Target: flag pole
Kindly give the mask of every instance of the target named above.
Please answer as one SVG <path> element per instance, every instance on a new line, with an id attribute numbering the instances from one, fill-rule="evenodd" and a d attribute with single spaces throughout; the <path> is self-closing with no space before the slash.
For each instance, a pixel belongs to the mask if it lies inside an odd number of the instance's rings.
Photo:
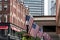
<path id="1" fill-rule="evenodd" d="M 28 21 L 26 21 L 26 27 L 27 29 L 26 30 L 28 35 L 29 25 Z M 28 40 L 28 36 L 27 35 L 27 40 Z"/>

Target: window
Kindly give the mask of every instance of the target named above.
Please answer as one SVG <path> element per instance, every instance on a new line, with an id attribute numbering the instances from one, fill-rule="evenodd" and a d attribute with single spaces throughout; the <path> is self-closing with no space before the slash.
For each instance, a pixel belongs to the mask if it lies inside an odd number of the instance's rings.
<path id="1" fill-rule="evenodd" d="M 1 32 L 1 36 L 4 36 L 5 32 L 5 30 L 1 30 L 0 34 Z"/>
<path id="2" fill-rule="evenodd" d="M 5 37 L 7 35 L 8 31 L 9 30 L 5 30 Z"/>
<path id="3" fill-rule="evenodd" d="M 56 26 L 43 26 L 43 31 L 46 32 L 56 32 Z"/>
<path id="4" fill-rule="evenodd" d="M 4 18 L 4 22 L 7 22 L 7 15 L 5 13 Z"/>
<path id="5" fill-rule="evenodd" d="M 0 36 L 6 36 L 8 31 L 6 30 L 0 30 Z"/>
<path id="6" fill-rule="evenodd" d="M 6 1 L 8 0 L 3 0 Z"/>
<path id="7" fill-rule="evenodd" d="M 2 11 L 2 5 L 0 3 L 0 11 Z"/>
<path id="8" fill-rule="evenodd" d="M 0 23 L 2 20 L 2 15 L 0 15 Z"/>
<path id="9" fill-rule="evenodd" d="M 7 4 L 4 4 L 4 10 L 7 10 Z"/>

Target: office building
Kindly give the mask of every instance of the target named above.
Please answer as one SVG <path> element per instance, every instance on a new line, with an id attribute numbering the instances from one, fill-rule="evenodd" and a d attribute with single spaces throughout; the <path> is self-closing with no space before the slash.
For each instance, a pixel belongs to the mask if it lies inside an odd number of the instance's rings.
<path id="1" fill-rule="evenodd" d="M 43 16 L 44 14 L 44 0 L 24 0 L 24 5 L 28 5 L 29 9 L 29 13 L 33 16 Z"/>
<path id="2" fill-rule="evenodd" d="M 52 16 L 56 15 L 56 0 L 48 0 L 48 15 L 51 15 L 49 16 L 54 15 Z"/>

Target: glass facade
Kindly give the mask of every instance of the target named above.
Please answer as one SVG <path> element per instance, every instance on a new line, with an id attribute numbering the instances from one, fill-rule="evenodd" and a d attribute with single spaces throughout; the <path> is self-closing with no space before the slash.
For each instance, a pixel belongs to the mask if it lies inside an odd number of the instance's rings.
<path id="1" fill-rule="evenodd" d="M 56 13 L 56 1 L 54 1 L 52 2 L 51 0 L 51 15 L 56 15 L 55 11 Z"/>
<path id="2" fill-rule="evenodd" d="M 44 14 L 44 0 L 24 0 L 24 5 L 27 5 L 29 7 L 29 11 L 32 16 L 43 16 Z"/>
<path id="3" fill-rule="evenodd" d="M 48 0 L 48 15 L 56 15 L 56 0 Z"/>

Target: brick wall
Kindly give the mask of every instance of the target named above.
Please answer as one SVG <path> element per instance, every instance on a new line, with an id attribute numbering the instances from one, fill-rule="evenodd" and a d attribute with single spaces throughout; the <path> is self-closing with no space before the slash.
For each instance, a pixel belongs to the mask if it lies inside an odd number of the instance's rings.
<path id="1" fill-rule="evenodd" d="M 14 1 L 10 0 L 10 22 L 16 25 L 25 29 L 25 18 L 28 13 L 28 9 L 24 6 L 25 5 L 20 3 L 16 0 L 12 0 Z"/>
<path id="2" fill-rule="evenodd" d="M 18 0 L 9 0 L 5 2 L 5 1 L 4 0 L 0 1 L 2 2 L 2 10 L 0 11 L 0 15 L 2 15 L 2 22 L 4 22 L 4 15 L 7 15 L 7 22 L 9 22 L 16 25 L 25 29 L 24 26 L 25 28 L 25 18 L 28 13 L 29 13 L 28 10 L 24 5 L 24 4 L 19 3 Z M 4 8 L 5 3 L 7 4 L 7 9 Z"/>

